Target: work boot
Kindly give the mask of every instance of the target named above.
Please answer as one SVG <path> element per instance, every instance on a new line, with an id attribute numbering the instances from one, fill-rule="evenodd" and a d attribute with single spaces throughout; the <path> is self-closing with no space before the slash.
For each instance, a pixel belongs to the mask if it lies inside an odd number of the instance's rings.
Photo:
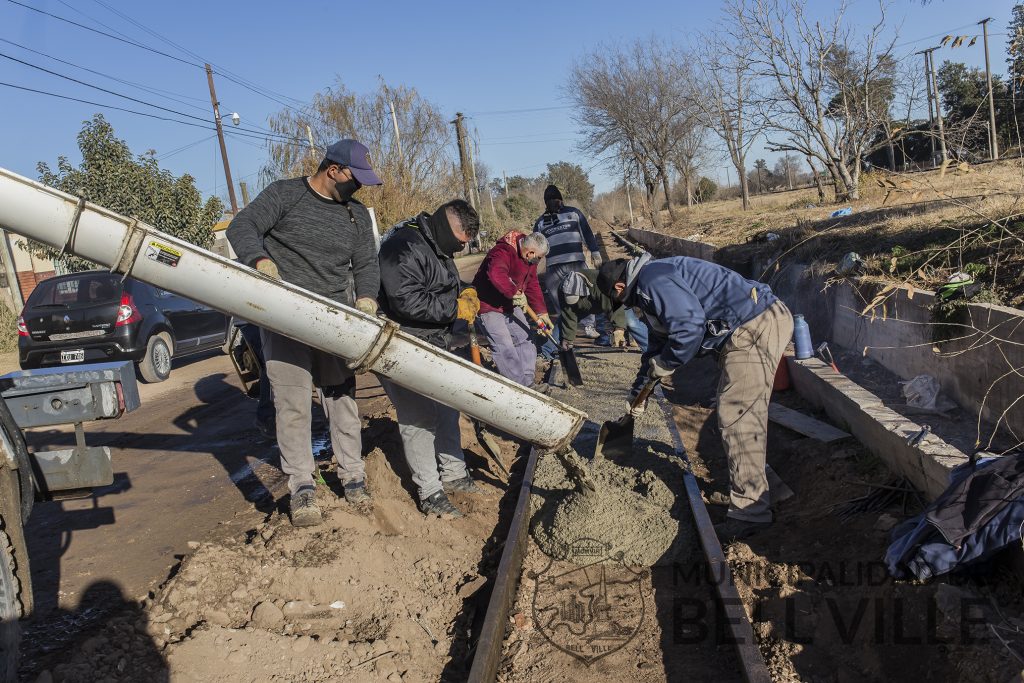
<path id="1" fill-rule="evenodd" d="M 357 505 L 369 503 L 373 500 L 364 480 L 346 482 L 343 486 L 344 494 L 346 501 L 353 505 Z"/>
<path id="2" fill-rule="evenodd" d="M 307 527 L 322 524 L 322 513 L 315 500 L 315 491 L 313 487 L 303 487 L 291 497 L 290 507 L 291 521 L 294 527 Z"/>
<path id="3" fill-rule="evenodd" d="M 421 512 L 428 516 L 433 516 L 450 519 L 464 516 L 449 500 L 443 489 L 423 500 L 419 501 L 418 507 Z"/>
<path id="4" fill-rule="evenodd" d="M 444 491 L 449 494 L 454 493 L 463 493 L 476 494 L 482 493 L 468 473 L 465 477 L 449 481 L 442 481 L 442 486 Z"/>
<path id="5" fill-rule="evenodd" d="M 584 327 L 584 328 L 580 336 L 587 338 L 593 339 L 597 339 L 601 336 L 594 325 L 588 325 Z"/>
<path id="6" fill-rule="evenodd" d="M 539 383 L 533 382 L 529 388 L 539 393 L 546 395 L 549 393 L 551 385 L 544 383 Z"/>
<path id="7" fill-rule="evenodd" d="M 762 523 L 754 522 L 732 518 L 728 518 L 725 522 L 714 525 L 714 530 L 721 543 L 726 543 L 737 540 L 744 540 L 769 527 L 771 523 L 767 522 Z"/>

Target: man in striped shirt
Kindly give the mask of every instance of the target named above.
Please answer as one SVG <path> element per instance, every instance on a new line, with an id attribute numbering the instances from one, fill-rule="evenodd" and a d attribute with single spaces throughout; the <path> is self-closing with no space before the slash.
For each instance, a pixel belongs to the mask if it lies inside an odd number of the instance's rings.
<path id="1" fill-rule="evenodd" d="M 599 268 L 602 262 L 596 238 L 583 213 L 574 207 L 564 205 L 562 194 L 553 183 L 545 189 L 544 196 L 546 212 L 535 221 L 534 232 L 543 234 L 547 239 L 550 248 L 545 263 L 544 288 L 549 314 L 556 314 L 559 310 L 558 291 L 562 281 L 568 273 L 586 268 L 584 249 L 590 250 L 594 268 Z M 595 319 L 592 314 L 582 321 L 584 329 L 580 336 L 595 338 L 599 336 L 595 326 Z"/>

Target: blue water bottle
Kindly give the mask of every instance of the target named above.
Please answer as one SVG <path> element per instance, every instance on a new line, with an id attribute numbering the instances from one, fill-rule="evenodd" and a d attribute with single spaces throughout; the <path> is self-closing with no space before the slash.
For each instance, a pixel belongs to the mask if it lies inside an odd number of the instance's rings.
<path id="1" fill-rule="evenodd" d="M 803 315 L 798 314 L 794 316 L 794 328 L 793 333 L 796 359 L 802 360 L 812 357 L 813 353 L 813 346 L 808 326 Z"/>

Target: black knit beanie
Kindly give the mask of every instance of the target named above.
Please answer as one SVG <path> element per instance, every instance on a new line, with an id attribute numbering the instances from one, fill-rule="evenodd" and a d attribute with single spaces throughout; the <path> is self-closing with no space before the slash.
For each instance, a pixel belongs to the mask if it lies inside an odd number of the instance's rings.
<path id="1" fill-rule="evenodd" d="M 554 184 L 551 184 L 546 187 L 543 196 L 544 201 L 546 202 L 551 199 L 563 200 L 563 197 L 560 191 Z"/>
<path id="2" fill-rule="evenodd" d="M 596 283 L 597 288 L 605 295 L 614 300 L 616 297 L 615 288 L 615 284 L 619 282 L 625 282 L 626 278 L 627 265 L 630 259 L 618 258 L 606 262 L 599 268 Z"/>

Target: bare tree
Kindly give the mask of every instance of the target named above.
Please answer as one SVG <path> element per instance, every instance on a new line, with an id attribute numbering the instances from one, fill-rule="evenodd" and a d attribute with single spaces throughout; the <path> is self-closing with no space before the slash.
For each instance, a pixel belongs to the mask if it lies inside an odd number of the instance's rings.
<path id="1" fill-rule="evenodd" d="M 707 131 L 701 122 L 696 105 L 691 107 L 684 115 L 680 116 L 676 126 L 676 143 L 674 151 L 671 156 L 672 164 L 681 177 L 687 206 L 692 207 L 695 197 L 697 183 L 699 179 L 699 171 L 704 162 L 707 151 Z M 691 91 L 690 101 L 694 103 L 700 98 L 699 93 Z"/>
<path id="2" fill-rule="evenodd" d="M 659 189 L 663 189 L 671 220 L 676 218 L 671 202 L 669 170 L 672 166 L 680 120 L 692 105 L 688 92 L 684 58 L 680 52 L 657 41 L 642 40 L 623 50 L 600 49 L 584 58 L 574 66 L 566 90 L 576 107 L 576 120 L 583 128 L 583 150 L 602 158 L 617 170 L 624 157 L 627 161 L 627 174 L 636 174 L 646 191 L 646 203 L 655 227 L 662 225 L 655 196 Z"/>
<path id="3" fill-rule="evenodd" d="M 743 209 L 750 209 L 746 157 L 751 147 L 763 130 L 765 122 L 759 111 L 760 96 L 754 63 L 749 54 L 749 50 L 743 43 L 744 39 L 732 24 L 723 24 L 719 30 L 701 37 L 697 62 L 699 66 L 697 90 L 700 94 L 695 100 L 706 128 L 714 132 L 724 144 L 739 179 Z"/>
<path id="4" fill-rule="evenodd" d="M 352 137 L 369 147 L 374 168 L 384 182 L 383 186 L 364 189 L 360 194 L 361 201 L 374 206 L 382 228 L 424 210 L 430 210 L 459 193 L 459 184 L 453 172 L 453 129 L 438 109 L 418 95 L 415 89 L 403 86 L 388 87 L 381 83 L 377 91 L 363 95 L 349 92 L 341 82 L 315 95 L 309 108 L 302 112 L 287 108 L 270 118 L 270 127 L 274 132 L 294 137 L 295 142 L 269 141 L 270 158 L 263 171 L 264 180 L 270 180 L 312 173 L 322 159 L 327 146 L 341 138 Z M 401 141 L 398 146 L 390 113 L 390 102 L 394 103 Z M 311 131 L 315 149 L 309 149 L 307 127 Z"/>
<path id="5" fill-rule="evenodd" d="M 886 30 L 885 6 L 880 2 L 880 17 L 865 35 L 855 36 L 844 22 L 845 1 L 827 23 L 814 20 L 805 13 L 806 0 L 729 0 L 728 11 L 761 76 L 771 84 L 761 105 L 770 133 L 770 147 L 773 151 L 792 152 L 818 159 L 832 175 L 838 196 L 853 199 L 860 197 L 858 185 L 862 159 L 880 145 L 894 95 L 894 83 L 897 60 L 893 53 L 894 39 L 882 40 Z"/>

